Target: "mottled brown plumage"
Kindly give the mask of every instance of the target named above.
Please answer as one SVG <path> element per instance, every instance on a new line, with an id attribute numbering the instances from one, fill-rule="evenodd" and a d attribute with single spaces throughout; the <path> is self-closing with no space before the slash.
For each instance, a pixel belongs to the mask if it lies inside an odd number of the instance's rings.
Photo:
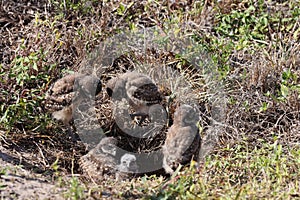
<path id="1" fill-rule="evenodd" d="M 116 172 L 117 161 L 116 157 L 117 145 L 117 141 L 115 138 L 111 137 L 104 137 L 96 147 L 89 151 L 89 153 L 81 157 L 79 161 L 80 167 L 82 168 L 83 172 L 87 174 L 92 180 L 96 182 L 110 177 L 114 177 Z"/>
<path id="2" fill-rule="evenodd" d="M 53 113 L 66 109 L 67 110 L 71 110 L 71 114 L 72 112 L 72 102 L 75 94 L 74 87 L 74 83 L 76 78 L 80 78 L 84 75 L 78 74 L 71 74 L 65 76 L 54 83 L 47 92 L 45 98 L 46 103 L 45 104 L 46 109 Z M 66 117 L 66 119 L 61 119 L 61 121 L 63 121 L 66 125 L 71 117 Z"/>
<path id="3" fill-rule="evenodd" d="M 147 115 L 149 110 L 149 106 L 160 103 L 162 101 L 162 97 L 156 85 L 153 80 L 149 77 L 143 74 L 136 72 L 128 72 L 123 74 L 108 81 L 107 86 L 107 91 L 114 101 L 115 100 L 119 101 L 123 99 L 123 98 L 127 100 L 129 104 L 134 110 L 136 115 Z"/>
<path id="4" fill-rule="evenodd" d="M 121 157 L 119 165 L 117 165 L 116 170 L 116 180 L 120 181 L 123 180 L 133 178 L 138 172 L 139 166 L 138 168 L 136 156 L 132 154 L 126 153 Z"/>
<path id="5" fill-rule="evenodd" d="M 201 142 L 200 133 L 199 135 L 199 130 L 196 124 L 199 119 L 199 114 L 196 109 L 191 106 L 187 105 L 183 105 L 178 107 L 175 112 L 173 121 L 173 125 L 169 128 L 167 133 L 166 140 L 163 146 L 163 156 L 164 154 L 163 163 L 163 167 L 167 173 L 172 174 L 176 168 L 180 165 L 178 164 L 184 165 L 188 164 L 192 159 L 197 160 L 200 148 Z"/>
<path id="6" fill-rule="evenodd" d="M 130 135 L 136 138 L 148 138 L 148 142 L 152 141 L 157 135 L 161 133 L 161 129 L 162 130 L 166 127 L 167 123 L 167 115 L 166 111 L 162 105 L 158 104 L 153 105 L 149 106 L 148 119 L 148 121 L 146 122 L 141 126 L 136 125 L 139 123 L 134 122 L 130 113 L 129 112 L 129 106 L 126 100 L 123 99 L 122 101 L 116 101 L 115 105 L 114 114 L 116 124 L 120 130 L 118 131 L 125 134 Z"/>
<path id="7" fill-rule="evenodd" d="M 79 105 L 83 100 L 88 99 L 90 100 L 101 91 L 101 83 L 100 79 L 92 75 L 76 74 L 69 74 L 58 80 L 53 84 L 51 88 L 47 91 L 45 99 L 45 107 L 48 111 L 52 113 L 53 118 L 63 122 L 70 130 L 70 124 L 69 124 L 73 117 L 73 112 Z"/>

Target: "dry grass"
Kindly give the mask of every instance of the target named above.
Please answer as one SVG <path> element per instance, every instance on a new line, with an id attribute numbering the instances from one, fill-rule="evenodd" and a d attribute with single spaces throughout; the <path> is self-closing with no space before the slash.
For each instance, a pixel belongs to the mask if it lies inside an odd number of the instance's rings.
<path id="1" fill-rule="evenodd" d="M 173 102 L 163 102 L 169 113 L 169 127 L 172 123 L 172 114 L 179 103 L 195 104 L 200 110 L 202 119 L 200 123 L 204 140 L 201 152 L 202 159 L 196 170 L 192 167 L 182 171 L 181 174 L 167 179 L 160 177 L 140 177 L 130 181 L 118 183 L 110 182 L 92 186 L 84 177 L 77 183 L 75 179 L 71 183 L 69 198 L 103 197 L 112 198 L 175 198 L 192 199 L 197 197 L 206 199 L 249 198 L 275 198 L 284 199 L 299 198 L 299 176 L 300 106 L 299 101 L 300 81 L 300 68 L 299 23 L 300 9 L 296 1 L 271 1 L 267 2 L 253 1 L 222 1 L 218 3 L 213 1 L 188 1 L 188 3 L 143 1 L 133 3 L 129 1 L 99 3 L 95 1 L 44 1 L 18 0 L 18 1 L 0 1 L 0 103 L 0 138 L 2 146 L 11 151 L 28 168 L 35 166 L 37 171 L 44 173 L 56 180 L 68 174 L 81 174 L 77 162 L 79 157 L 86 153 L 84 145 L 71 143 L 60 123 L 53 121 L 45 111 L 43 103 L 45 93 L 53 82 L 70 72 L 78 71 L 97 74 L 105 84 L 112 77 L 132 69 L 148 74 L 155 80 L 164 95 L 174 97 Z M 121 135 L 115 128 L 112 115 L 112 105 L 105 91 L 96 100 L 96 120 L 108 135 Z M 159 148 L 165 137 L 161 134 L 154 142 L 142 141 L 143 147 L 137 147 L 141 142 L 123 137 L 122 141 L 130 144 L 128 150 L 139 148 L 146 152 L 148 146 Z M 133 38 L 128 46 L 121 38 L 120 33 L 133 34 Z M 151 32 L 146 39 L 136 35 L 139 30 Z M 122 43 L 122 48 L 112 48 L 111 39 Z M 160 31 L 158 35 L 152 34 L 153 29 Z M 145 49 L 141 44 L 148 44 Z M 85 192 L 79 189 L 84 186 Z"/>

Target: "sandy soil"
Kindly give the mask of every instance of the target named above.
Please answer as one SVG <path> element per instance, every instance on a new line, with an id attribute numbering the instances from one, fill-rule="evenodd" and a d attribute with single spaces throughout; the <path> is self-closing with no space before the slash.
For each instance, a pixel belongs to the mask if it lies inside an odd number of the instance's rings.
<path id="1" fill-rule="evenodd" d="M 66 188 L 61 188 L 53 182 L 50 178 L 48 180 L 44 175 L 37 173 L 33 173 L 33 167 L 28 166 L 7 150 L 0 145 L 0 162 L 1 170 L 4 169 L 4 173 L 1 173 L 0 178 L 0 199 L 61 199 L 65 199 L 62 195 L 66 190 Z M 20 165 L 21 162 L 24 165 Z"/>

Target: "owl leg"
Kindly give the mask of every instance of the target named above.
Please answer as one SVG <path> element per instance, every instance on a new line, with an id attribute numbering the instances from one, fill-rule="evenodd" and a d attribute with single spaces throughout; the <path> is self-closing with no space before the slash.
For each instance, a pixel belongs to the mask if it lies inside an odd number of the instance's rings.
<path id="1" fill-rule="evenodd" d="M 147 117 L 149 117 L 149 115 L 145 113 L 132 113 L 134 114 L 130 114 L 130 115 L 133 120 L 137 118 L 135 117 L 141 117 L 139 118 L 141 119 L 137 120 L 137 124 L 140 126 L 141 126 L 143 122 L 144 122 Z"/>
<path id="2" fill-rule="evenodd" d="M 166 159 L 164 156 L 163 163 L 163 167 L 166 173 L 171 174 L 169 175 L 173 175 L 174 171 L 168 164 Z"/>

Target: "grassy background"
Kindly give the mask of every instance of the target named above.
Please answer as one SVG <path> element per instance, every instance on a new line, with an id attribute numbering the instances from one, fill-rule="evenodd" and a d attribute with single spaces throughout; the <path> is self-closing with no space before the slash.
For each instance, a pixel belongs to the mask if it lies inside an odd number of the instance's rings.
<path id="1" fill-rule="evenodd" d="M 197 169 L 187 168 L 178 176 L 165 180 L 160 177 L 142 177 L 135 180 L 114 185 L 108 182 L 100 186 L 88 186 L 76 178 L 68 182 L 60 183 L 70 187 L 68 197 L 77 199 L 100 195 L 104 191 L 110 190 L 114 198 L 133 198 L 137 197 L 171 199 L 176 197 L 180 199 L 229 199 L 260 198 L 285 199 L 300 198 L 300 152 L 299 148 L 300 134 L 300 104 L 299 99 L 300 83 L 300 1 L 288 1 L 189 1 L 185 3 L 158 1 L 147 1 L 133 2 L 124 0 L 119 2 L 111 1 L 98 2 L 94 0 L 36 1 L 30 0 L 6 1 L 2 0 L 0 10 L 0 56 L 1 60 L 0 67 L 0 134 L 1 144 L 6 148 L 29 154 L 26 160 L 42 172 L 56 180 L 65 174 L 80 173 L 76 161 L 85 152 L 83 147 L 79 145 L 74 146 L 62 132 L 61 126 L 52 120 L 43 107 L 44 94 L 53 82 L 67 73 L 79 70 L 83 61 L 95 47 L 108 38 L 123 31 L 135 31 L 139 26 L 148 27 L 159 26 L 162 30 L 168 32 L 171 25 L 173 31 L 186 35 L 190 35 L 195 39 L 195 43 L 210 56 L 210 62 L 218 67 L 216 72 L 224 83 L 227 106 L 225 116 L 218 128 L 218 142 Z M 210 125 L 204 126 L 204 136 L 208 135 Z M 202 104 L 208 107 L 212 105 L 204 98 Z M 202 115 L 212 117 L 208 108 Z M 207 97 L 211 91 L 206 90 Z"/>

